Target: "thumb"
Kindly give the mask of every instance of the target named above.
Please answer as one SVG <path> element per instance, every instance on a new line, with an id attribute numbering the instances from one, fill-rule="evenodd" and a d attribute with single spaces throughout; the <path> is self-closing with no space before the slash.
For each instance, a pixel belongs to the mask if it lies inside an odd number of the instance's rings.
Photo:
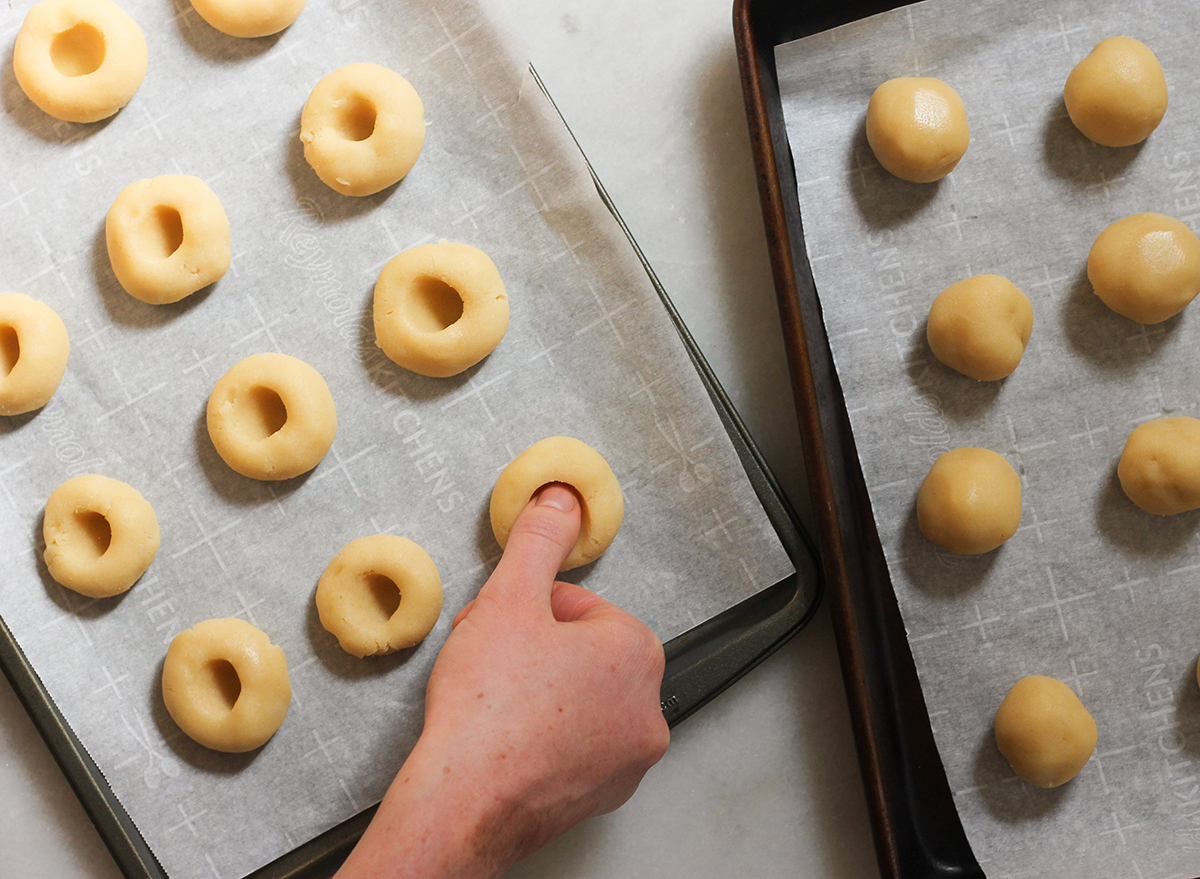
<path id="1" fill-rule="evenodd" d="M 501 560 L 480 593 L 510 601 L 528 600 L 543 601 L 548 605 L 557 573 L 578 539 L 582 515 L 579 501 L 574 491 L 560 483 L 550 483 L 542 488 L 518 516 L 512 527 Z"/>

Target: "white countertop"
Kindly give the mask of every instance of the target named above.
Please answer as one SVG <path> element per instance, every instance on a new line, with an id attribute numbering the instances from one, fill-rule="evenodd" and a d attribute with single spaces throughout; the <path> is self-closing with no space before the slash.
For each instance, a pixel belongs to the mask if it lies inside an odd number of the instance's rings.
<path id="1" fill-rule="evenodd" d="M 504 0 L 528 44 L 533 62 L 617 206 L 793 501 L 806 510 L 807 494 L 762 225 L 732 35 L 730 0 Z M 675 729 L 670 750 L 629 803 L 612 815 L 585 823 L 509 872 L 509 877 L 787 877 L 859 879 L 878 875 L 829 618 L 824 608 L 803 632 L 735 686 Z M 4 678 L 0 677 L 0 879 L 119 879 L 119 872 Z"/>

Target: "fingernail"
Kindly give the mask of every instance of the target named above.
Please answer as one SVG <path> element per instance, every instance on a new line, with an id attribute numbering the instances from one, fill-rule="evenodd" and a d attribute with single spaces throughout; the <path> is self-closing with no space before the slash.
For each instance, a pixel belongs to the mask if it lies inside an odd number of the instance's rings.
<path id="1" fill-rule="evenodd" d="M 560 484 L 551 483 L 541 489 L 536 502 L 538 506 L 549 506 L 564 512 L 571 512 L 577 505 L 577 499 L 573 491 Z"/>

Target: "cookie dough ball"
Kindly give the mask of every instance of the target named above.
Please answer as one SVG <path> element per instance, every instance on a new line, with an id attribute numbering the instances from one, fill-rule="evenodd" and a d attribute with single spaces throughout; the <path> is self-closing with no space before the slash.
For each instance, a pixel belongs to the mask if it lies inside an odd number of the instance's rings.
<path id="1" fill-rule="evenodd" d="M 1095 292 L 1105 304 L 1122 316 L 1148 325 L 1161 322 L 1181 312 L 1200 291 L 1200 239 L 1181 221 L 1158 213 L 1140 213 L 1124 218 L 1107 227 L 1096 239 L 1088 256 L 1087 273 Z"/>
<path id="2" fill-rule="evenodd" d="M 291 25 L 306 5 L 306 0 L 190 0 L 196 11 L 210 26 L 228 35 L 243 38 L 253 38 L 274 34 Z"/>
<path id="3" fill-rule="evenodd" d="M 924 77 L 903 77 L 886 81 L 876 89 L 868 105 L 866 120 L 866 132 L 869 144 L 881 165 L 895 176 L 911 182 L 926 183 L 937 181 L 951 172 L 963 156 L 969 144 L 970 135 L 965 106 L 956 91 L 940 80 Z"/>
<path id="4" fill-rule="evenodd" d="M 219 455 L 236 472 L 250 478 L 275 481 L 295 477 L 316 467 L 331 447 L 337 430 L 336 408 L 328 386 L 316 369 L 295 357 L 276 353 L 263 353 L 248 357 L 233 366 L 215 385 L 208 400 L 206 416 L 209 435 Z"/>
<path id="5" fill-rule="evenodd" d="M 381 271 L 374 292 L 373 318 L 377 344 L 396 364 L 425 376 L 442 377 L 456 375 L 487 357 L 503 337 L 509 323 L 509 306 L 505 286 L 495 265 L 483 251 L 466 244 L 445 241 L 411 248 L 394 257 Z"/>
<path id="6" fill-rule="evenodd" d="M 14 72 L 18 84 L 33 103 L 54 118 L 72 122 L 93 122 L 112 116 L 131 99 L 145 76 L 148 60 L 147 46 L 142 31 L 135 21 L 111 0 L 43 0 L 30 9 L 18 34 L 13 51 Z"/>
<path id="7" fill-rule="evenodd" d="M 300 136 L 306 160 L 323 182 L 339 193 L 351 196 L 370 195 L 398 182 L 411 170 L 421 152 L 425 135 L 425 124 L 421 99 L 408 81 L 395 72 L 378 64 L 364 62 L 347 65 L 328 75 L 316 85 L 302 111 Z"/>
<path id="8" fill-rule="evenodd" d="M 55 311 L 47 305 L 21 293 L 0 293 L 0 415 L 7 416 L 30 412 L 47 404 L 57 389 L 65 372 L 70 348 L 66 327 Z"/>
<path id="9" fill-rule="evenodd" d="M 986 274 L 971 277 L 949 286 L 936 297 L 930 309 L 927 326 L 927 340 L 935 356 L 948 366 L 972 378 L 983 381 L 999 380 L 1011 374 L 1020 362 L 1032 332 L 1033 308 L 1025 294 L 1010 281 L 998 275 Z"/>
<path id="10" fill-rule="evenodd" d="M 623 495 L 616 478 L 605 459 L 593 448 L 577 439 L 558 436 L 541 440 L 520 453 L 502 472 L 494 488 L 490 503 L 490 520 L 495 537 L 501 548 L 505 547 L 513 524 L 519 514 L 541 487 L 553 482 L 562 483 L 574 489 L 581 502 L 581 527 L 578 540 L 560 569 L 564 571 L 592 562 L 605 552 L 615 538 L 623 519 L 624 509 Z"/>
<path id="11" fill-rule="evenodd" d="M 1153 52 L 1138 40 L 1122 35 L 1101 40 L 1086 57 L 1070 72 L 1064 88 L 1064 101 L 1072 122 L 1089 139 L 1104 146 L 1121 147 L 1139 143 L 1147 138 L 1161 122 L 1168 104 L 1167 86 L 1162 68 Z"/>
<path id="12" fill-rule="evenodd" d="M 149 304 L 173 303 L 219 280 L 229 268 L 231 258 L 229 222 L 220 200 L 202 180 L 188 175 L 167 175 L 130 183 L 117 197 L 107 213 L 105 228 L 108 255 L 116 278 L 130 295 Z"/>
<path id="13" fill-rule="evenodd" d="M 1165 516 L 1200 508 L 1200 420 L 1184 416 L 1160 418 L 1144 423 L 1133 430 L 1127 440 L 1118 465 L 1118 478 L 1126 494 L 1135 505 L 1154 515 Z"/>
<path id="14" fill-rule="evenodd" d="M 329 564 L 319 580 L 315 600 L 322 626 L 337 638 L 342 649 L 357 657 L 387 654 L 417 645 L 431 632 L 442 610 L 443 594 L 438 569 L 426 551 L 411 540 L 398 536 L 379 534 L 353 540 L 342 548 Z"/>
<path id="15" fill-rule="evenodd" d="M 209 619 L 175 636 L 168 649 L 162 671 L 162 692 L 166 708 L 174 721 L 187 735 L 206 748 L 237 754 L 263 746 L 283 724 L 291 702 L 291 687 L 284 650 L 272 644 L 267 634 L 239 618 Z"/>
<path id="16" fill-rule="evenodd" d="M 997 711 L 995 719 L 995 735 L 998 748 L 1020 778 L 1040 787 L 1054 788 L 1074 778 L 1088 761 L 1097 744 L 1097 728 L 1094 720 L 1072 690 L 1062 682 L 1046 676 L 1032 675 L 1020 679 L 1008 693 Z"/>
<path id="17" fill-rule="evenodd" d="M 1021 490 L 1020 477 L 1004 457 L 991 450 L 967 447 L 951 450 L 938 457 L 920 486 L 917 499 L 918 523 L 921 531 L 933 542 L 957 554 L 968 555 L 986 553 L 1000 546 L 1016 532 L 1021 518 Z"/>
<path id="18" fill-rule="evenodd" d="M 44 559 L 51 577 L 63 586 L 90 597 L 109 597 L 127 591 L 147 570 L 159 549 L 161 538 L 156 515 L 150 503 L 135 489 L 124 482 L 99 475 L 92 474 L 75 477 L 60 484 L 48 498 L 44 511 L 43 536 L 46 545 Z"/>

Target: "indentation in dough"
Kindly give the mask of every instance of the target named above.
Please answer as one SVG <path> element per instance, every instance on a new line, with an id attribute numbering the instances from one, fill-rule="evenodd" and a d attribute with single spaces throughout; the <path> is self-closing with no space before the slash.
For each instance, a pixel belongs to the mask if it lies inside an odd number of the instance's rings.
<path id="1" fill-rule="evenodd" d="M 50 54 L 53 65 L 63 76 L 72 77 L 88 75 L 99 69 L 106 57 L 106 41 L 102 32 L 89 22 L 79 22 L 67 30 L 56 34 L 50 44 Z"/>
<path id="2" fill-rule="evenodd" d="M 451 326 L 462 317 L 464 305 L 461 294 L 445 281 L 432 276 L 424 276 L 416 279 L 412 289 L 412 306 L 408 316 L 415 329 L 425 332 L 439 332 Z"/>
<path id="3" fill-rule="evenodd" d="M 0 377 L 7 377 L 15 367 L 20 357 L 20 344 L 18 334 L 13 326 L 6 324 L 0 324 Z"/>
<path id="4" fill-rule="evenodd" d="M 143 251 L 148 259 L 167 259 L 177 251 L 182 244 L 184 238 L 181 213 L 175 208 L 168 205 L 158 205 L 137 224 L 137 234 Z"/>
<path id="5" fill-rule="evenodd" d="M 108 551 L 112 540 L 112 532 L 110 523 L 104 515 L 95 511 L 77 511 L 74 517 L 86 540 L 82 542 L 86 547 L 94 552 L 95 558 L 99 559 Z"/>
<path id="6" fill-rule="evenodd" d="M 374 133 L 378 113 L 376 105 L 362 94 L 354 93 L 343 101 L 338 108 L 337 126 L 347 140 L 358 142 L 366 140 Z"/>
<path id="7" fill-rule="evenodd" d="M 400 606 L 401 594 L 398 586 L 393 580 L 385 575 L 373 571 L 364 574 L 363 578 L 367 591 L 371 598 L 371 608 L 378 611 L 380 623 L 390 620 Z"/>
<path id="8" fill-rule="evenodd" d="M 209 689 L 214 697 L 215 704 L 223 711 L 232 711 L 242 691 L 242 686 L 240 678 L 232 663 L 224 659 L 213 659 L 204 666 L 204 672 L 208 677 L 211 685 Z"/>
<path id="9" fill-rule="evenodd" d="M 279 394 L 273 389 L 261 385 L 253 388 L 248 392 L 242 415 L 244 429 L 247 435 L 259 439 L 266 439 L 279 431 L 287 421 L 287 410 Z"/>

